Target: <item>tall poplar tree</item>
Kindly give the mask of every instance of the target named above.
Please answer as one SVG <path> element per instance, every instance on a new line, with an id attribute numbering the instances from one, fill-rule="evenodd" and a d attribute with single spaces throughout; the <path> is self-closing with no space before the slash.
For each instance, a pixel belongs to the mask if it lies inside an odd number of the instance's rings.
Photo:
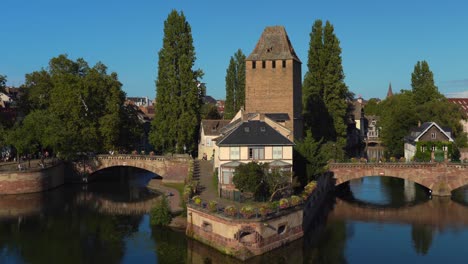
<path id="1" fill-rule="evenodd" d="M 412 91 L 414 96 L 414 100 L 417 105 L 423 104 L 435 100 L 440 99 L 443 97 L 439 92 L 437 87 L 434 82 L 433 74 L 429 67 L 428 63 L 425 61 L 418 61 L 414 68 L 411 78 Z"/>
<path id="2" fill-rule="evenodd" d="M 193 70 L 194 65 L 196 58 L 190 26 L 183 13 L 172 10 L 164 24 L 164 31 L 163 46 L 159 52 L 158 71 L 158 76 L 156 82 L 156 114 L 152 124 L 152 130 L 150 136 L 150 141 L 157 151 L 183 153 L 185 148 L 188 152 L 196 150 L 200 120 L 200 111 L 202 104 L 202 98 L 204 91 L 200 90 L 201 85 L 198 85 L 198 78 L 201 78 L 203 74 L 201 70 Z"/>
<path id="3" fill-rule="evenodd" d="M 347 99 L 350 99 L 351 95 L 344 81 L 344 76 L 341 57 L 341 50 L 339 41 L 334 32 L 333 26 L 327 21 L 324 27 L 321 20 L 316 20 L 312 28 L 308 58 L 308 72 L 306 73 L 303 85 L 303 98 L 305 125 L 306 130 L 310 130 L 315 140 L 336 141 L 340 147 L 344 147 L 346 143 L 346 125 L 345 121 L 347 106 Z"/>
<path id="4" fill-rule="evenodd" d="M 233 118 L 235 114 L 239 111 L 241 107 L 245 106 L 245 61 L 246 57 L 240 49 L 239 49 L 230 60 L 229 65 L 226 71 L 226 98 L 225 107 L 224 118 L 227 119 Z"/>

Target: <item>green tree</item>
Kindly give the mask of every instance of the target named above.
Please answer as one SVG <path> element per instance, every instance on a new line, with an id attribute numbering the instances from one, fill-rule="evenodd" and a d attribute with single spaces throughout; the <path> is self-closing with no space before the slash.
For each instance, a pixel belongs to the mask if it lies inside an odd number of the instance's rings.
<path id="1" fill-rule="evenodd" d="M 150 134 L 150 142 L 158 151 L 165 152 L 174 152 L 181 153 L 184 151 L 184 147 L 190 151 L 195 151 L 197 146 L 199 123 L 200 125 L 200 110 L 203 103 L 202 98 L 204 92 L 198 87 L 204 87 L 198 84 L 198 80 L 203 74 L 201 70 L 193 70 L 194 63 L 196 58 L 190 26 L 182 12 L 180 14 L 174 10 L 169 15 L 164 24 L 164 31 L 163 46 L 159 52 L 158 71 L 158 76 L 156 82 L 156 114 L 152 124 L 152 130 Z"/>
<path id="2" fill-rule="evenodd" d="M 230 59 L 229 65 L 226 71 L 226 97 L 224 117 L 225 119 L 229 119 L 233 118 L 235 114 L 239 111 L 241 107 L 245 106 L 245 61 L 246 57 L 240 49 Z"/>
<path id="3" fill-rule="evenodd" d="M 373 115 L 380 116 L 381 114 L 381 110 L 380 99 L 374 98 L 372 98 L 368 100 L 365 106 L 365 115 Z"/>
<path id="4" fill-rule="evenodd" d="M 429 67 L 428 63 L 425 61 L 418 61 L 414 68 L 411 78 L 411 82 L 414 98 L 415 104 L 420 105 L 429 102 L 429 101 L 441 99 L 443 96 L 439 92 L 437 87 L 434 83 L 433 74 Z"/>
<path id="5" fill-rule="evenodd" d="M 381 103 L 382 107 L 382 112 L 379 124 L 382 128 L 381 132 L 381 136 L 383 143 L 386 147 L 386 156 L 388 157 L 392 156 L 396 157 L 400 157 L 404 155 L 404 137 L 408 135 L 411 128 L 416 126 L 418 123 L 418 118 L 416 112 L 414 111 L 415 107 L 413 100 L 413 94 L 409 91 L 403 91 L 400 93 L 388 98 Z"/>
<path id="6" fill-rule="evenodd" d="M 169 225 L 172 220 L 172 215 L 170 209 L 169 203 L 166 197 L 167 196 L 162 195 L 161 199 L 158 200 L 158 201 L 152 209 L 150 213 L 150 219 L 151 225 L 158 226 L 165 226 Z"/>
<path id="7" fill-rule="evenodd" d="M 0 92 L 3 92 L 5 88 L 7 79 L 7 76 L 3 75 L 0 74 Z"/>
<path id="8" fill-rule="evenodd" d="M 434 232 L 432 227 L 424 225 L 420 225 L 414 224 L 416 225 L 412 225 L 411 234 L 414 248 L 417 254 L 423 255 L 427 255 L 432 243 Z"/>
<path id="9" fill-rule="evenodd" d="M 202 119 L 210 119 L 215 120 L 220 119 L 222 118 L 216 106 L 216 105 L 207 103 L 202 106 L 201 115 L 202 115 Z"/>
<path id="10" fill-rule="evenodd" d="M 306 136 L 303 140 L 297 141 L 294 149 L 295 151 L 295 173 L 299 176 L 299 180 L 303 186 L 308 182 L 315 179 L 315 175 L 316 176 L 324 172 L 324 167 L 326 164 L 326 160 L 321 151 L 321 141 L 315 141 L 310 131 L 306 131 Z"/>
<path id="11" fill-rule="evenodd" d="M 50 147 L 64 159 L 73 158 L 80 152 L 100 152 L 111 149 L 116 149 L 122 141 L 122 136 L 128 136 L 129 132 L 124 130 L 129 128 L 122 125 L 122 118 L 124 112 L 123 104 L 125 97 L 116 73 L 107 74 L 107 67 L 99 62 L 92 68 L 83 59 L 71 60 L 65 55 L 61 55 L 50 60 L 48 70 L 43 70 L 26 75 L 26 81 L 24 87 L 24 98 L 20 106 L 22 111 L 27 114 L 22 124 L 17 127 L 11 138 L 11 145 L 22 147 L 15 140 L 30 142 L 38 142 L 32 146 Z M 36 151 L 29 148 L 28 151 Z"/>
<path id="12" fill-rule="evenodd" d="M 323 138 L 324 142 L 331 141 L 335 141 L 339 148 L 344 148 L 346 144 L 346 134 L 347 126 L 345 122 L 347 111 L 347 100 L 351 99 L 352 95 L 344 82 L 344 74 L 342 64 L 340 43 L 334 32 L 333 26 L 327 21 L 323 28 L 321 20 L 316 20 L 312 29 L 309 52 L 308 65 L 308 71 L 305 76 L 303 87 L 303 94 L 304 114 L 306 130 L 312 130 L 312 135 L 317 141 Z"/>

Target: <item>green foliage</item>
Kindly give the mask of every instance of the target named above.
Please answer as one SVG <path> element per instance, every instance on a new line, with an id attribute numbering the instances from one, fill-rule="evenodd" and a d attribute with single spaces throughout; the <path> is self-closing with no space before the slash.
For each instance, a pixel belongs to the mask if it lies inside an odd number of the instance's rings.
<path id="1" fill-rule="evenodd" d="M 0 92 L 3 92 L 5 88 L 7 79 L 7 76 L 3 75 L 0 74 Z"/>
<path id="2" fill-rule="evenodd" d="M 433 74 L 429 67 L 428 63 L 425 61 L 418 61 L 414 68 L 411 78 L 412 91 L 414 96 L 414 102 L 418 105 L 424 104 L 431 101 L 441 99 L 444 97 L 440 94 L 437 87 L 434 83 Z"/>
<path id="3" fill-rule="evenodd" d="M 244 217 L 248 219 L 249 218 L 255 213 L 255 208 L 250 205 L 245 205 L 247 206 L 243 206 L 240 210 L 240 212 L 243 216 Z"/>
<path id="4" fill-rule="evenodd" d="M 342 66 L 341 51 L 339 40 L 334 33 L 334 27 L 327 21 L 323 28 L 321 20 L 316 20 L 312 29 L 308 60 L 308 71 L 305 76 L 303 86 L 303 99 L 305 127 L 306 131 L 310 130 L 316 142 L 324 138 L 324 142 L 331 141 L 335 141 L 340 147 L 345 146 L 346 140 L 346 131 L 347 127 L 345 121 L 347 110 L 347 100 L 352 97 L 344 81 L 344 74 Z"/>
<path id="5" fill-rule="evenodd" d="M 233 118 L 235 114 L 239 111 L 242 106 L 245 106 L 245 62 L 246 57 L 240 49 L 230 59 L 229 65 L 226 71 L 226 97 L 224 117 L 225 119 L 229 119 Z"/>
<path id="6" fill-rule="evenodd" d="M 204 104 L 201 108 L 201 115 L 202 119 L 206 119 L 217 120 L 222 118 L 215 104 Z"/>
<path id="7" fill-rule="evenodd" d="M 444 155 L 443 146 L 447 147 L 447 158 L 452 158 L 453 150 L 452 142 L 446 141 L 425 141 L 423 142 L 416 142 L 416 152 L 414 158 L 415 161 L 422 162 L 427 162 L 431 161 L 432 156 L 431 158 L 432 149 L 435 148 L 435 154 L 442 154 L 442 158 Z"/>
<path id="8" fill-rule="evenodd" d="M 420 122 L 436 122 L 439 126 L 451 128 L 453 137 L 462 145 L 466 144 L 465 136 L 462 132 L 462 128 L 459 121 L 464 117 L 458 106 L 447 101 L 445 97 L 439 93 L 434 83 L 433 74 L 430 70 L 427 62 L 423 61 L 417 63 L 412 74 L 412 91 L 404 91 L 389 98 L 387 98 L 379 104 L 380 114 L 379 126 L 382 127 L 381 134 L 382 141 L 386 147 L 386 157 L 400 157 L 404 155 L 404 137 L 409 134 L 411 128 L 415 127 Z M 418 154 L 416 159 L 427 160 L 426 154 Z"/>
<path id="9" fill-rule="evenodd" d="M 209 201 L 208 205 L 208 209 L 212 212 L 216 212 L 217 211 L 217 207 L 218 203 L 215 201 Z"/>
<path id="10" fill-rule="evenodd" d="M 255 193 L 259 190 L 259 186 L 263 183 L 265 172 L 265 166 L 261 164 L 255 162 L 251 162 L 246 164 L 240 164 L 236 169 L 234 173 L 233 180 L 234 185 L 235 184 L 236 188 L 242 191 L 250 192 Z"/>
<path id="11" fill-rule="evenodd" d="M 388 157 L 393 156 L 400 157 L 404 155 L 404 143 L 403 139 L 409 132 L 411 128 L 416 126 L 418 122 L 417 113 L 414 111 L 415 107 L 412 97 L 412 93 L 408 91 L 403 91 L 399 94 L 395 94 L 392 97 L 388 98 L 381 103 L 382 108 L 382 112 L 379 123 L 382 128 L 380 135 L 384 144 L 386 147 L 386 156 Z"/>
<path id="12" fill-rule="evenodd" d="M 122 142 L 128 142 L 132 139 L 130 129 L 135 127 L 137 117 L 133 116 L 132 125 L 125 125 L 126 120 L 121 119 L 125 115 L 123 106 L 125 95 L 115 73 L 107 74 L 107 67 L 99 62 L 91 68 L 84 59 L 71 60 L 65 55 L 60 55 L 50 60 L 48 70 L 43 70 L 27 74 L 25 83 L 22 87 L 24 94 L 19 105 L 22 111 L 26 116 L 22 123 L 13 129 L 10 143 L 21 150 L 19 152 L 35 152 L 39 146 L 51 148 L 56 153 L 60 153 L 60 158 L 73 159 L 81 152 L 101 152 L 107 150 L 120 148 Z M 20 145 L 32 145 L 26 148 Z"/>
<path id="13" fill-rule="evenodd" d="M 172 216 L 167 198 L 163 195 L 160 200 L 158 200 L 154 207 L 152 209 L 150 213 L 150 221 L 151 225 L 156 226 L 165 226 L 169 225 L 172 219 Z"/>
<path id="14" fill-rule="evenodd" d="M 199 85 L 198 79 L 202 77 L 203 74 L 201 70 L 192 70 L 196 59 L 190 25 L 181 11 L 180 15 L 177 11 L 173 10 L 168 16 L 164 24 L 164 31 L 163 46 L 159 52 L 158 71 L 158 76 L 156 82 L 156 114 L 152 124 L 152 129 L 150 135 L 150 142 L 158 151 L 166 153 L 169 152 L 184 153 L 184 145 L 189 153 L 196 150 L 197 146 L 200 118 L 200 109 L 203 103 L 202 99 L 205 93 L 203 85 Z"/>
<path id="15" fill-rule="evenodd" d="M 322 140 L 318 142 L 314 140 L 310 131 L 306 131 L 306 137 L 302 140 L 297 141 L 294 149 L 295 158 L 294 156 L 295 164 L 295 173 L 299 176 L 299 180 L 303 186 L 309 181 L 313 179 L 317 175 L 324 172 L 324 168 L 327 160 L 320 148 Z"/>
<path id="16" fill-rule="evenodd" d="M 372 98 L 368 100 L 366 105 L 365 106 L 365 114 L 368 115 L 373 115 L 380 116 L 381 114 L 380 100 L 375 98 Z"/>

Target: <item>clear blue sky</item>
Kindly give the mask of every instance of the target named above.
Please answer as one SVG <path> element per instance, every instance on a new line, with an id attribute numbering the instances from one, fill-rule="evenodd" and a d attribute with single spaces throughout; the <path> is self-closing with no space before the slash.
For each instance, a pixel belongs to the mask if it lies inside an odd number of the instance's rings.
<path id="1" fill-rule="evenodd" d="M 46 67 L 52 57 L 65 53 L 72 59 L 82 57 L 91 64 L 101 61 L 118 74 L 128 96 L 155 96 L 155 81 L 157 74 L 157 55 L 162 45 L 164 20 L 172 9 L 182 10 L 191 24 L 197 58 L 196 67 L 206 72 L 203 81 L 207 83 L 207 93 L 217 98 L 225 98 L 225 75 L 230 56 L 240 47 L 247 56 L 252 51 L 264 28 L 271 25 L 284 25 L 293 45 L 303 64 L 302 73 L 307 72 L 307 55 L 312 24 L 317 19 L 328 20 L 334 25 L 336 34 L 341 42 L 345 81 L 351 91 L 367 99 L 373 97 L 384 98 L 390 81 L 394 91 L 410 88 L 411 73 L 417 60 L 427 60 L 435 76 L 435 80 L 441 92 L 447 95 L 463 92 L 468 96 L 468 4 L 463 1 L 402 0 L 384 1 L 369 0 L 315 1 L 284 1 L 238 0 L 234 1 L 116 0 L 2 0 L 0 7 L 0 74 L 8 75 L 8 84 L 17 86 L 23 83 L 25 74 Z"/>

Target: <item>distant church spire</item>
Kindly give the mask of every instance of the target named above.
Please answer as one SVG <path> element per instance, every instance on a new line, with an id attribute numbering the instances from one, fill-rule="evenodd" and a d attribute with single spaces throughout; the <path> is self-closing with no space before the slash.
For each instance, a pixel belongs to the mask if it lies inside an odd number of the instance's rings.
<path id="1" fill-rule="evenodd" d="M 387 94 L 387 98 L 394 96 L 393 95 L 392 87 L 391 82 L 390 82 Z"/>

